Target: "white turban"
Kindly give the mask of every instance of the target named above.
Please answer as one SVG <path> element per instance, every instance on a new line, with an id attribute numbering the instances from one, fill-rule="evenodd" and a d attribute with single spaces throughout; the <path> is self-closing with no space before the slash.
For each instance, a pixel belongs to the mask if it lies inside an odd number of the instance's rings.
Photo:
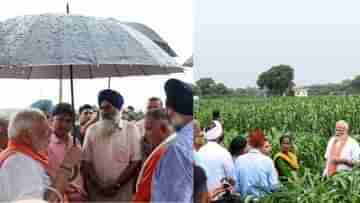
<path id="1" fill-rule="evenodd" d="M 215 140 L 221 136 L 223 132 L 223 129 L 221 123 L 218 121 L 214 120 L 213 122 L 215 125 L 216 126 L 212 128 L 205 133 L 205 136 L 207 140 Z"/>

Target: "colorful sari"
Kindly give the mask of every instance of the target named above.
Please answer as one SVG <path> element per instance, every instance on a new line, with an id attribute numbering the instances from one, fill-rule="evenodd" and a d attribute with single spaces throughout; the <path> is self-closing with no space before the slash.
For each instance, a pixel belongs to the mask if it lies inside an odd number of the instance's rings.
<path id="1" fill-rule="evenodd" d="M 286 180 L 290 178 L 296 178 L 297 176 L 297 172 L 299 169 L 299 165 L 297 157 L 294 153 L 289 152 L 286 154 L 282 152 L 278 152 L 274 157 L 275 166 L 278 172 L 279 176 L 281 180 Z"/>

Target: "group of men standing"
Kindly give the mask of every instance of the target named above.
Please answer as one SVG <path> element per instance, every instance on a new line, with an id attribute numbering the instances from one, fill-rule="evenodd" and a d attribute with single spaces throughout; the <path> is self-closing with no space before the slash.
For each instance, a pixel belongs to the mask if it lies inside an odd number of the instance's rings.
<path id="1" fill-rule="evenodd" d="M 165 85 L 166 101 L 164 109 L 159 98 L 151 98 L 148 102 L 145 119 L 137 123 L 121 120 L 121 112 L 125 99 L 115 90 L 105 89 L 98 94 L 98 104 L 100 111 L 100 115 L 90 115 L 90 107 L 83 107 L 80 111 L 80 126 L 76 129 L 72 129 L 75 113 L 70 104 L 61 103 L 52 108 L 47 117 L 45 112 L 35 109 L 25 109 L 14 114 L 9 123 L 8 130 L 8 136 L 9 140 L 6 148 L 0 154 L 0 201 L 13 201 L 25 199 L 41 199 L 50 202 L 56 202 L 60 200 L 67 202 L 105 201 L 120 202 L 193 202 L 193 162 L 192 151 L 193 129 L 193 96 L 191 86 L 181 81 L 174 79 L 169 79 Z M 74 142 L 72 131 L 80 134 L 78 141 Z"/>

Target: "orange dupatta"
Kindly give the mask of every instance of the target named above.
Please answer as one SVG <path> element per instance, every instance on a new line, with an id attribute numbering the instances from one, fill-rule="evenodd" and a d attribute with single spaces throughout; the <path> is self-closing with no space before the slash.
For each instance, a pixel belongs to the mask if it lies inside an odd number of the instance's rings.
<path id="1" fill-rule="evenodd" d="M 338 157 L 340 156 L 343 149 L 346 143 L 348 138 L 345 139 L 340 141 L 341 142 L 337 145 L 338 141 L 339 142 L 335 137 L 335 139 L 332 144 L 330 148 L 330 153 L 328 158 L 327 159 L 327 168 L 326 175 L 329 176 L 333 175 L 336 171 L 336 167 L 337 165 L 332 162 L 332 158 L 334 157 Z"/>
<path id="2" fill-rule="evenodd" d="M 156 168 L 158 162 L 161 158 L 164 153 L 165 153 L 167 145 L 173 141 L 175 137 L 175 135 L 173 134 L 157 147 L 154 150 L 145 161 L 138 177 L 136 184 L 136 191 L 134 195 L 133 194 L 132 202 L 150 202 L 151 198 L 151 192 L 152 178 Z"/>
<path id="3" fill-rule="evenodd" d="M 165 151 L 166 147 L 162 146 L 159 148 L 153 153 L 149 157 L 145 162 L 142 170 L 138 178 L 137 184 L 136 187 L 136 192 L 133 196 L 132 201 L 135 202 L 150 202 L 151 196 L 151 191 L 152 177 L 155 171 L 155 170 L 157 163 L 160 159 Z"/>
<path id="4" fill-rule="evenodd" d="M 25 145 L 17 142 L 14 140 L 10 140 L 9 139 L 7 148 L 3 151 L 1 151 L 0 156 L 0 167 L 6 159 L 10 157 L 13 153 L 19 152 L 31 157 L 33 159 L 39 162 L 44 168 L 48 174 L 51 178 L 55 178 L 55 172 L 50 170 L 48 159 L 48 158 L 45 154 L 39 153 L 34 152 L 32 149 Z M 66 194 L 64 194 L 64 202 L 67 203 L 68 199 Z"/>

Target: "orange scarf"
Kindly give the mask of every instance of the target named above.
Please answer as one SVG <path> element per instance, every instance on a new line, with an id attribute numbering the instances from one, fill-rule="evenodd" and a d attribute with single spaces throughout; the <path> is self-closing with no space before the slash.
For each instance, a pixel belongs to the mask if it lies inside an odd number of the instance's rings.
<path id="1" fill-rule="evenodd" d="M 35 152 L 29 147 L 23 144 L 19 143 L 14 140 L 10 140 L 9 139 L 7 148 L 3 151 L 1 151 L 0 156 L 0 167 L 6 159 L 10 157 L 11 155 L 16 153 L 19 152 L 26 155 L 31 157 L 33 159 L 41 164 L 44 168 L 50 177 L 53 179 L 55 178 L 55 172 L 50 170 L 48 158 L 45 154 L 41 153 L 37 153 Z M 64 203 L 68 203 L 68 199 L 66 194 L 64 194 Z"/>
<path id="2" fill-rule="evenodd" d="M 340 157 L 342 151 L 347 141 L 347 138 L 339 141 L 335 138 L 335 139 L 332 144 L 330 148 L 330 153 L 328 158 L 327 159 L 327 170 L 326 175 L 329 176 L 333 175 L 336 171 L 336 164 L 333 163 L 332 160 L 333 157 Z M 336 144 L 339 142 L 340 142 L 338 145 Z"/>
<path id="3" fill-rule="evenodd" d="M 151 196 L 151 191 L 152 179 L 157 163 L 158 162 L 165 151 L 165 146 L 162 146 L 155 151 L 153 152 L 145 162 L 143 166 L 143 168 L 138 178 L 138 180 L 136 188 L 136 192 L 133 197 L 133 202 L 150 202 Z"/>
<path id="4" fill-rule="evenodd" d="M 132 201 L 135 202 L 150 202 L 151 198 L 151 192 L 152 178 L 156 168 L 158 162 L 164 153 L 165 153 L 167 145 L 173 141 L 174 141 L 175 135 L 173 134 L 157 147 L 154 150 L 145 161 L 138 177 L 136 185 L 136 192 L 133 196 Z"/>

